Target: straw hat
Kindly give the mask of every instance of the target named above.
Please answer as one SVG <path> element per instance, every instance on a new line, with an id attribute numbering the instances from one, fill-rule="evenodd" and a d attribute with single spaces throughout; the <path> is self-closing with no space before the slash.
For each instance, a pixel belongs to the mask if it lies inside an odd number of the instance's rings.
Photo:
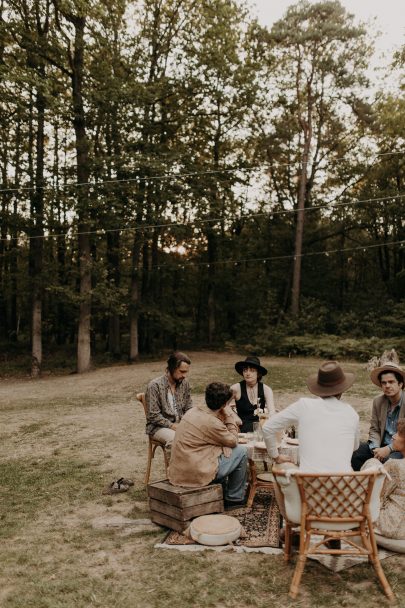
<path id="1" fill-rule="evenodd" d="M 258 370 L 262 376 L 267 375 L 267 369 L 261 366 L 259 357 L 254 356 L 248 356 L 244 361 L 240 361 L 235 364 L 235 370 L 241 375 L 243 375 L 243 369 L 247 367 L 252 367 Z"/>
<path id="2" fill-rule="evenodd" d="M 342 393 L 352 386 L 354 379 L 354 373 L 344 373 L 339 364 L 335 361 L 326 361 L 321 364 L 317 373 L 309 376 L 306 382 L 310 392 L 318 396 L 323 397 L 337 395 Z"/>
<path id="3" fill-rule="evenodd" d="M 382 372 L 398 373 L 402 377 L 402 381 L 405 386 L 405 373 L 403 369 L 397 364 L 393 362 L 389 362 L 379 367 L 374 368 L 371 372 L 370 376 L 373 383 L 379 387 L 381 387 L 380 381 L 378 377 Z"/>

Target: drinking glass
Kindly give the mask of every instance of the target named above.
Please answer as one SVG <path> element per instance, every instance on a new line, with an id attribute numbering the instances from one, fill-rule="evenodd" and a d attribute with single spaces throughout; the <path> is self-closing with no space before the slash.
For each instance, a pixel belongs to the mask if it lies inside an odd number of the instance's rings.
<path id="1" fill-rule="evenodd" d="M 263 436 L 262 427 L 260 423 L 261 422 L 254 422 L 253 425 L 253 429 L 254 437 L 256 441 L 263 441 L 264 437 Z"/>

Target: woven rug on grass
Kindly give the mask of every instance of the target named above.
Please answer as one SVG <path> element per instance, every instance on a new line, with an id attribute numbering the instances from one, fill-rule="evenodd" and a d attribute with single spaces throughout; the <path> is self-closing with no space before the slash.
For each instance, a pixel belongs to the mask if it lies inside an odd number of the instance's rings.
<path id="1" fill-rule="evenodd" d="M 321 555 L 315 556 L 307 556 L 311 559 L 317 561 L 334 572 L 338 572 L 352 567 L 359 564 L 369 563 L 367 556 L 337 555 Z M 395 554 L 387 550 L 379 549 L 378 552 L 379 559 L 382 560 Z M 349 545 L 342 540 L 342 548 L 349 547 Z M 313 540 L 321 540 L 321 537 L 312 536 Z"/>
<path id="2" fill-rule="evenodd" d="M 279 509 L 273 494 L 265 490 L 258 490 L 256 494 L 252 508 L 243 508 L 231 511 L 225 513 L 239 520 L 243 528 L 241 536 L 232 545 L 228 545 L 224 547 L 208 547 L 217 550 L 230 550 L 230 549 L 246 551 L 250 550 L 264 552 L 281 553 L 279 541 L 280 517 Z M 154 546 L 157 548 L 182 548 L 192 550 L 200 550 L 207 547 L 198 543 L 176 531 L 170 531 L 163 542 Z"/>

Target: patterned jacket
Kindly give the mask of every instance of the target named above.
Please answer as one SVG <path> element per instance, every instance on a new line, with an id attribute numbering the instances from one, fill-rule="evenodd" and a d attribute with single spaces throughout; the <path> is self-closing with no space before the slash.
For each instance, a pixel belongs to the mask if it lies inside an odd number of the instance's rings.
<path id="1" fill-rule="evenodd" d="M 170 428 L 172 424 L 180 421 L 186 411 L 192 407 L 191 393 L 190 386 L 186 378 L 177 386 L 175 393 L 175 404 L 171 404 L 168 398 L 169 384 L 166 374 L 153 380 L 148 384 L 145 395 L 147 407 L 147 414 L 146 433 L 152 435 L 160 428 L 164 427 Z"/>

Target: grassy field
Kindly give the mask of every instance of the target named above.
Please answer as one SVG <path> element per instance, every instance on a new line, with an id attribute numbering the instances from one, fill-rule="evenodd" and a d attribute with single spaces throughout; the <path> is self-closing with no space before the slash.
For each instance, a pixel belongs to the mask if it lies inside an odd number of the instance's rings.
<path id="1" fill-rule="evenodd" d="M 370 608 L 388 604 L 371 569 L 363 564 L 336 575 L 313 561 L 307 565 L 299 598 L 295 601 L 288 600 L 287 592 L 294 565 L 285 565 L 282 556 L 206 552 L 191 554 L 153 549 L 155 544 L 163 539 L 165 532 L 161 527 L 119 524 L 126 518 L 138 521 L 149 517 L 143 478 L 146 461 L 143 411 L 134 398 L 136 392 L 144 389 L 146 382 L 162 372 L 165 362 L 157 361 L 102 369 L 80 376 L 50 377 L 36 381 L 7 379 L 0 382 L 0 606 L 6 608 L 83 608 L 93 606 L 105 608 L 132 607 L 162 608 L 176 606 L 244 608 L 248 607 L 289 606 L 312 607 L 352 606 Z M 314 359 L 264 359 L 263 363 L 270 368 L 269 383 L 273 388 L 277 407 L 284 407 L 305 391 L 305 376 L 316 370 L 319 362 Z M 239 355 L 212 353 L 192 353 L 191 380 L 196 401 L 201 400 L 206 383 L 213 380 L 234 381 L 238 378 L 232 367 Z M 363 434 L 367 429 L 372 397 L 378 392 L 368 379 L 364 366 L 349 361 L 344 367 L 356 373 L 356 383 L 346 397 L 360 412 Z M 396 556 L 382 561 L 383 567 L 398 599 L 398 605 L 405 608 L 405 556 Z M 107 483 L 121 476 L 133 477 L 136 485 L 128 493 L 103 497 L 102 490 Z M 163 475 L 160 456 L 152 471 L 156 479 Z"/>

